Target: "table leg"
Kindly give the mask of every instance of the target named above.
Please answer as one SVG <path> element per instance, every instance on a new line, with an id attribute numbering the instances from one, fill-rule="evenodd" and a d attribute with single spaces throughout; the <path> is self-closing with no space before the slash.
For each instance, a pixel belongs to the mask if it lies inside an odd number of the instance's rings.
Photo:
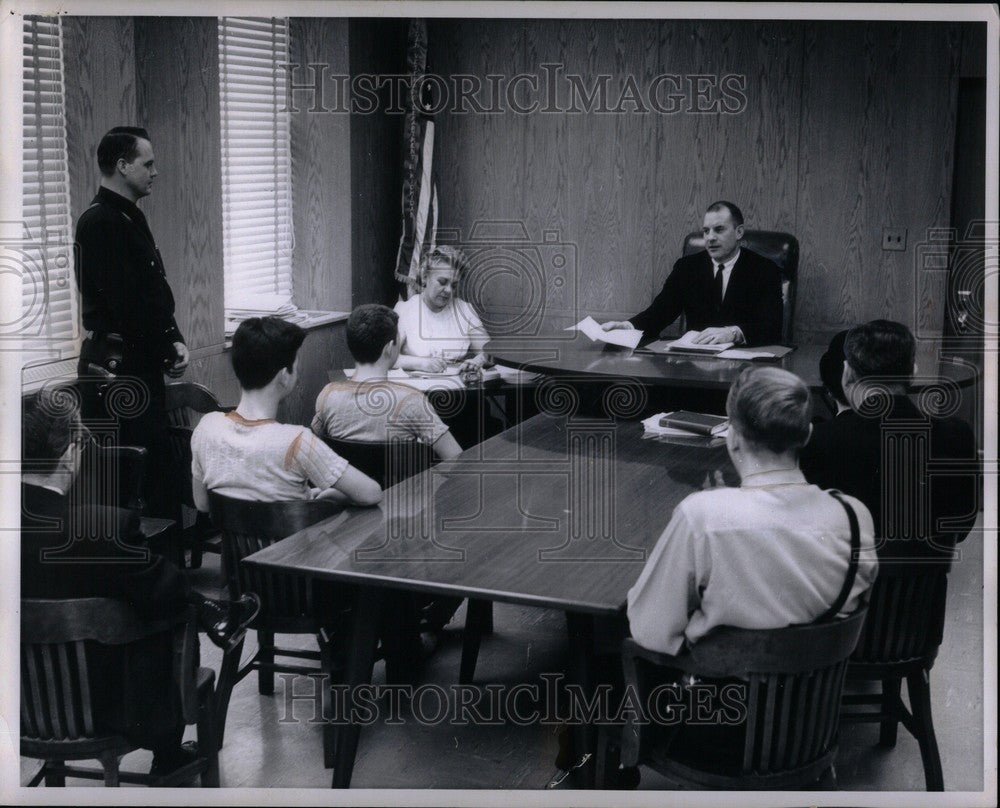
<path id="1" fill-rule="evenodd" d="M 569 682 L 578 685 L 583 695 L 589 699 L 595 691 L 595 680 L 593 664 L 594 648 L 593 640 L 594 624 L 592 615 L 570 612 L 566 612 L 566 618 L 569 642 Z M 572 726 L 574 757 L 578 765 L 589 754 L 589 759 L 574 772 L 581 786 L 589 789 L 595 787 L 597 734 L 594 727 L 581 721 Z"/>
<path id="2" fill-rule="evenodd" d="M 350 710 L 351 696 L 359 685 L 371 683 L 382 603 L 381 592 L 375 587 L 359 587 L 352 622 L 349 651 L 345 681 L 347 688 L 347 709 Z M 361 727 L 351 722 L 349 714 L 344 717 L 345 722 L 338 727 L 335 748 L 335 757 L 332 788 L 349 788 L 352 776 Z"/>

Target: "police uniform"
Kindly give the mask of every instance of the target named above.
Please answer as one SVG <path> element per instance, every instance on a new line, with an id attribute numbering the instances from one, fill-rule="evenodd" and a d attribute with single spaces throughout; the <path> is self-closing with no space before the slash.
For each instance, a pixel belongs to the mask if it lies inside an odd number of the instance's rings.
<path id="1" fill-rule="evenodd" d="M 166 436 L 164 373 L 177 358 L 174 342 L 185 342 L 174 318 L 175 305 L 162 260 L 144 215 L 134 203 L 107 188 L 101 186 L 90 207 L 80 216 L 76 231 L 77 256 L 76 277 L 82 300 L 83 327 L 91 333 L 82 347 L 78 373 L 81 380 L 82 410 L 85 419 L 112 419 L 118 423 L 120 444 L 145 446 L 148 450 L 146 495 L 151 515 L 174 517 L 173 492 L 166 490 L 173 478 Z"/>

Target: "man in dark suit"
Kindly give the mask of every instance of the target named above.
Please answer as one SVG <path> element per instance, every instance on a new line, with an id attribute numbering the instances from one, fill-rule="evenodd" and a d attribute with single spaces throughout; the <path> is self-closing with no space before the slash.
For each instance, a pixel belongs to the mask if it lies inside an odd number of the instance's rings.
<path id="1" fill-rule="evenodd" d="M 120 444 L 144 446 L 148 452 L 147 475 L 150 515 L 175 519 L 176 500 L 166 431 L 164 372 L 172 378 L 181 376 L 189 363 L 189 353 L 174 317 L 175 303 L 160 254 L 146 219 L 136 202 L 150 193 L 157 173 L 148 132 L 138 127 L 114 127 L 102 139 L 96 152 L 102 180 L 97 194 L 78 220 L 76 231 L 77 258 L 75 269 L 81 295 L 83 327 L 91 333 L 82 346 L 78 372 L 82 380 L 84 419 L 109 418 L 118 423 Z M 110 384 L 129 389 L 131 395 L 116 395 L 107 381 L 108 374 L 121 379 Z M 140 402 L 135 408 L 117 408 L 114 402 L 125 399 Z"/>
<path id="2" fill-rule="evenodd" d="M 700 332 L 694 341 L 700 344 L 732 342 L 741 345 L 779 343 L 781 336 L 782 309 L 780 268 L 770 260 L 739 245 L 744 233 L 744 215 L 734 203 L 718 200 L 708 207 L 703 223 L 706 251 L 679 258 L 660 292 L 648 308 L 626 321 L 612 321 L 603 324 L 604 330 L 633 328 L 643 331 L 643 343 L 655 340 L 662 330 L 684 313 L 688 329 Z"/>
<path id="3" fill-rule="evenodd" d="M 238 601 L 228 605 L 208 600 L 191 588 L 177 566 L 142 547 L 138 515 L 130 510 L 73 503 L 69 494 L 79 469 L 82 444 L 90 437 L 80 418 L 73 395 L 65 391 L 41 391 L 25 403 L 22 420 L 21 597 L 47 599 L 102 597 L 127 601 L 144 619 L 167 620 L 184 615 L 190 606 L 195 606 L 200 620 L 214 642 L 224 646 L 236 627 L 256 613 L 257 603 Z M 179 692 L 173 679 L 172 644 L 169 632 L 148 637 L 131 644 L 126 659 L 120 647 L 90 645 L 87 652 L 92 670 L 99 671 L 90 693 L 100 730 L 122 734 L 134 744 L 154 751 L 152 774 L 165 774 L 194 759 L 197 750 L 181 744 L 184 728 Z"/>
<path id="4" fill-rule="evenodd" d="M 874 520 L 880 564 L 949 559 L 955 543 L 964 539 L 977 519 L 977 457 L 974 434 L 968 424 L 954 417 L 938 417 L 921 411 L 906 395 L 914 369 L 915 341 L 907 326 L 886 320 L 876 320 L 849 330 L 844 345 L 842 387 L 850 408 L 828 422 L 815 425 L 811 438 L 800 454 L 800 467 L 809 481 L 823 488 L 836 488 L 861 500 L 870 510 Z"/>

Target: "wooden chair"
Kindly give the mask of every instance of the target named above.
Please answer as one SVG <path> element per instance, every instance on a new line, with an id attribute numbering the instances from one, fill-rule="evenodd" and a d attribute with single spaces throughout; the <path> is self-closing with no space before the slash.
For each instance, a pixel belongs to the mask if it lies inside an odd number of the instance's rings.
<path id="1" fill-rule="evenodd" d="M 719 754 L 718 759 L 692 755 L 691 748 L 667 739 L 655 723 L 645 724 L 633 715 L 626 720 L 621 739 L 621 762 L 626 768 L 646 764 L 680 785 L 698 788 L 746 790 L 768 790 L 798 788 L 828 776 L 835 783 L 834 760 L 837 752 L 838 710 L 848 659 L 860 634 L 865 616 L 863 609 L 842 620 L 772 630 L 716 629 L 678 657 L 652 652 L 627 639 L 622 648 L 625 685 L 634 689 L 640 704 L 645 705 L 654 686 L 678 671 L 697 680 L 734 683 L 746 696 L 738 701 L 745 718 L 730 756 Z M 606 774 L 614 762 L 607 733 L 602 733 L 602 774 Z M 713 708 L 720 707 L 720 698 L 714 699 Z"/>
<path id="2" fill-rule="evenodd" d="M 221 553 L 221 539 L 207 515 L 198 511 L 193 500 L 191 470 L 191 437 L 194 426 L 193 414 L 230 411 L 232 407 L 223 407 L 208 388 L 194 382 L 176 382 L 165 385 L 165 405 L 168 421 L 168 436 L 173 464 L 177 470 L 180 505 L 178 517 L 182 546 L 191 552 L 191 568 L 201 567 L 203 552 Z M 194 523 L 185 529 L 185 508 L 194 514 Z"/>
<path id="3" fill-rule="evenodd" d="M 72 505 L 97 505 L 128 509 L 140 514 L 140 529 L 144 542 L 151 549 L 176 561 L 178 557 L 177 525 L 174 520 L 142 516 L 145 508 L 144 479 L 147 451 L 144 447 L 132 446 L 106 445 L 92 440 L 85 446 L 81 459 L 81 468 L 68 495 Z"/>
<path id="4" fill-rule="evenodd" d="M 144 447 L 111 445 L 89 441 L 84 447 L 81 457 L 81 466 L 70 493 L 70 499 L 76 504 L 88 504 L 124 508 L 143 513 L 146 504 L 144 486 L 144 477 L 147 451 Z"/>
<path id="5" fill-rule="evenodd" d="M 797 239 L 789 233 L 773 231 L 751 230 L 747 229 L 739 246 L 747 248 L 775 262 L 781 271 L 781 288 L 783 309 L 781 337 L 783 343 L 792 344 L 793 332 L 793 318 L 796 294 L 799 247 Z M 701 251 L 705 246 L 704 238 L 701 232 L 689 233 L 685 238 L 682 251 L 685 256 Z"/>
<path id="6" fill-rule="evenodd" d="M 382 488 L 386 489 L 428 469 L 435 463 L 433 448 L 415 440 L 393 440 L 382 442 L 369 442 L 326 437 L 324 441 L 339 455 L 345 459 L 353 466 L 379 482 Z M 459 676 L 459 681 L 464 684 L 472 682 L 483 636 L 493 635 L 493 606 L 491 601 L 470 599 L 468 603 Z"/>
<path id="7" fill-rule="evenodd" d="M 435 458 L 432 447 L 415 440 L 393 440 L 381 442 L 370 442 L 326 437 L 324 441 L 339 455 L 345 459 L 353 466 L 378 482 L 384 490 L 433 466 Z"/>
<path id="8" fill-rule="evenodd" d="M 284 502 L 260 502 L 234 499 L 209 491 L 211 519 L 222 534 L 222 559 L 231 598 L 235 599 L 248 592 L 254 593 L 260 598 L 261 608 L 251 627 L 257 632 L 258 649 L 250 660 L 239 667 L 239 653 L 224 662 L 220 675 L 229 689 L 253 671 L 257 671 L 259 694 L 273 696 L 275 671 L 325 677 L 331 686 L 334 682 L 333 644 L 329 630 L 336 615 L 323 614 L 312 582 L 301 576 L 273 573 L 263 569 L 241 564 L 244 558 L 306 527 L 342 511 L 340 504 L 327 500 L 307 500 Z M 282 648 L 275 645 L 275 634 L 313 634 L 317 640 L 319 651 Z M 328 768 L 333 766 L 333 724 L 324 726 L 324 758 Z M 275 661 L 275 657 L 317 661 L 319 665 L 307 666 Z"/>
<path id="9" fill-rule="evenodd" d="M 929 683 L 929 673 L 943 637 L 947 589 L 947 566 L 941 565 L 925 568 L 902 569 L 886 564 L 881 568 L 871 593 L 866 623 L 848 668 L 848 683 L 880 681 L 880 692 L 876 694 L 848 694 L 843 697 L 841 720 L 845 722 L 877 722 L 881 724 L 879 743 L 885 747 L 895 747 L 898 723 L 902 723 L 918 741 L 925 773 L 926 790 L 944 791 L 942 766 L 932 719 Z M 901 684 L 905 678 L 911 707 L 908 711 L 901 698 Z M 875 710 L 857 709 L 875 706 Z"/>
<path id="10" fill-rule="evenodd" d="M 44 779 L 46 786 L 65 786 L 66 776 L 102 780 L 106 786 L 118 786 L 121 782 L 155 786 L 176 786 L 199 774 L 202 787 L 219 787 L 216 722 L 218 717 L 213 692 L 215 673 L 210 669 L 197 667 L 197 633 L 193 610 L 179 620 L 151 622 L 143 619 L 123 601 L 100 598 L 56 600 L 21 600 L 21 755 L 44 760 L 42 768 L 28 784 L 35 787 Z M 173 634 L 174 679 L 178 684 L 185 723 L 197 723 L 200 758 L 165 777 L 119 771 L 120 757 L 138 748 L 122 736 L 100 732 L 91 698 L 92 687 L 99 685 L 99 673 L 91 669 L 85 645 L 123 646 L 123 665 L 127 659 L 131 643 L 166 632 Z M 67 766 L 65 761 L 100 760 L 101 770 Z"/>

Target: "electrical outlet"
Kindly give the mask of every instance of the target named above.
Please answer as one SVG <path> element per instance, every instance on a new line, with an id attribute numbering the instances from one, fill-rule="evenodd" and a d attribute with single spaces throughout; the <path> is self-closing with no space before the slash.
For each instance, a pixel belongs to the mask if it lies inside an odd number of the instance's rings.
<path id="1" fill-rule="evenodd" d="M 884 227 L 882 235 L 882 249 L 890 251 L 904 251 L 906 248 L 907 232 L 906 228 L 896 228 Z"/>

